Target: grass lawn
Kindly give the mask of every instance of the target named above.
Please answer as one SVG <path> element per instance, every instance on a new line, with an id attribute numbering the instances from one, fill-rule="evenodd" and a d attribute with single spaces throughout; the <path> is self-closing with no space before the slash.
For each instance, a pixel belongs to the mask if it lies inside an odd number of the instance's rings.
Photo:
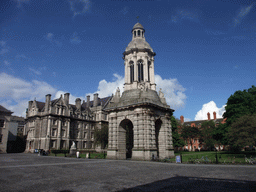
<path id="1" fill-rule="evenodd" d="M 218 163 L 223 164 L 249 164 L 249 162 L 245 160 L 247 159 L 247 160 L 252 158 L 252 160 L 256 161 L 256 152 L 252 151 L 244 151 L 233 153 L 235 152 L 223 151 L 219 151 L 221 152 L 217 152 Z M 185 163 L 216 163 L 216 152 L 212 151 L 205 151 L 201 152 L 181 152 L 182 154 L 182 162 Z M 180 152 L 176 152 L 178 153 L 175 153 L 175 156 L 180 155 Z"/>

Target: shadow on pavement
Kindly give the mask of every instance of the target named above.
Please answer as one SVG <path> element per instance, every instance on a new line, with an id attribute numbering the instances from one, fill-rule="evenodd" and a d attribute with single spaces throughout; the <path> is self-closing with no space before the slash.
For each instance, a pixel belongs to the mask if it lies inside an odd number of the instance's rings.
<path id="1" fill-rule="evenodd" d="M 241 191 L 252 192 L 256 191 L 256 182 L 252 181 L 235 180 L 225 179 L 206 178 L 194 177 L 189 177 L 175 176 L 177 177 L 168 178 L 170 179 L 161 180 L 151 183 L 130 188 L 120 190 L 119 192 L 128 192 L 132 191 L 145 192 L 143 191 L 152 192 L 159 191 L 163 192 L 176 191 L 197 191 L 202 192 L 215 191 L 236 191 Z"/>

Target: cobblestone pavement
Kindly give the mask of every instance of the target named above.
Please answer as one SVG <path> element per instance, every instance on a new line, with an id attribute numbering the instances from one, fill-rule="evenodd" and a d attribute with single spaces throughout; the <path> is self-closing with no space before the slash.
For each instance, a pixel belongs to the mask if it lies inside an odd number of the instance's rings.
<path id="1" fill-rule="evenodd" d="M 48 191 L 46 192 L 56 191 L 60 192 L 91 191 L 182 191 L 256 191 L 256 166 L 248 166 L 202 165 L 176 164 L 140 161 L 122 161 L 112 160 L 80 159 L 60 157 L 38 156 L 35 154 L 26 154 L 0 154 L 0 191 L 26 191 L 30 192 L 37 191 Z"/>

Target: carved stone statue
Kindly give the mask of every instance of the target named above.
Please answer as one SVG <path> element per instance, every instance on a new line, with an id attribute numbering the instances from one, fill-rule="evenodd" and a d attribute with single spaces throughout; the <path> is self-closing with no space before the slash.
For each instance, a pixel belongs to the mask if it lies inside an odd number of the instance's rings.
<path id="1" fill-rule="evenodd" d="M 76 145 L 74 141 L 72 141 L 71 149 L 76 149 Z"/>

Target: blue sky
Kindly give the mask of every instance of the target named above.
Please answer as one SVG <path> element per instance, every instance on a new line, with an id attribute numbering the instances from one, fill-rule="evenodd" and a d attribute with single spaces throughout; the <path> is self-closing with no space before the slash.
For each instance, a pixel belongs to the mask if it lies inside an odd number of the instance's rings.
<path id="1" fill-rule="evenodd" d="M 139 16 L 139 22 L 144 26 L 146 39 L 156 53 L 155 60 L 155 69 L 157 88 L 162 88 L 168 103 L 175 110 L 174 116 L 179 117 L 183 115 L 185 120 L 206 119 L 206 113 L 216 111 L 219 118 L 222 114 L 228 97 L 237 90 L 243 90 L 255 85 L 256 67 L 255 51 L 256 43 L 256 3 L 252 0 L 235 1 L 229 0 L 184 0 L 180 1 L 154 0 L 33 0 L 0 0 L 0 104 L 13 111 L 15 115 L 24 116 L 29 100 L 45 101 L 45 95 L 51 93 L 53 99 L 66 92 L 71 93 L 71 103 L 77 98 L 86 99 L 86 95 L 98 92 L 100 97 L 110 96 L 118 86 L 122 89 L 124 74 L 124 62 L 121 55 L 132 38 L 131 29 L 137 21 L 136 17 Z"/>

